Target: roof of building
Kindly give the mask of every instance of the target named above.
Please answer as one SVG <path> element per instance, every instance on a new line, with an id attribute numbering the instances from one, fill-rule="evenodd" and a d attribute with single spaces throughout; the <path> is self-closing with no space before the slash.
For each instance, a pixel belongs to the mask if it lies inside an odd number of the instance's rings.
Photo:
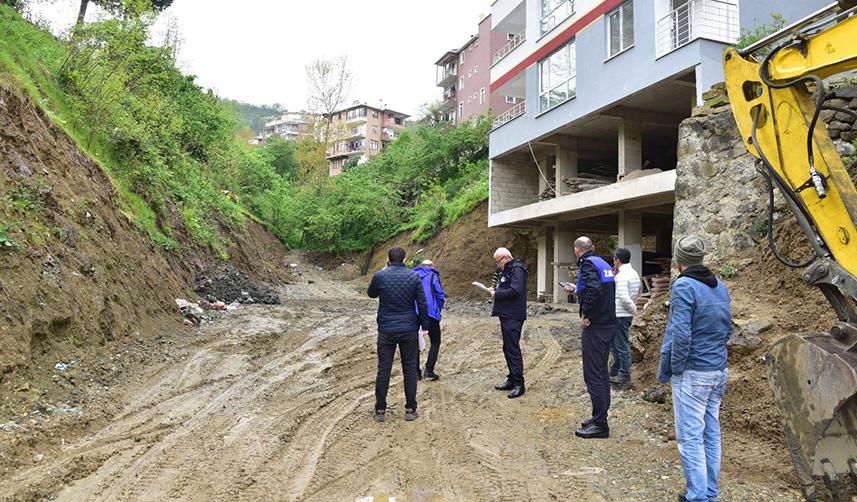
<path id="1" fill-rule="evenodd" d="M 450 57 L 457 58 L 459 51 L 459 49 L 454 49 L 444 53 L 443 56 L 436 61 L 435 65 L 439 65 L 443 63 L 446 59 Z"/>
<path id="2" fill-rule="evenodd" d="M 405 118 L 410 117 L 410 115 L 387 108 L 380 108 L 369 105 L 365 103 L 357 103 L 350 106 L 333 111 L 332 114 L 343 113 L 355 109 L 363 107 L 370 109 L 379 111 L 393 115 L 397 115 Z"/>

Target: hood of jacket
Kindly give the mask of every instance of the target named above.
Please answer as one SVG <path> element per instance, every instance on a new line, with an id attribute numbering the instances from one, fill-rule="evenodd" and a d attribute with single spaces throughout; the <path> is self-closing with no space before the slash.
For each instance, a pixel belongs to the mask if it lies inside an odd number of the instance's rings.
<path id="1" fill-rule="evenodd" d="M 421 278 L 424 278 L 432 275 L 433 274 L 440 274 L 435 268 L 428 266 L 419 266 L 412 269 L 415 272 L 419 274 Z"/>
<path id="2" fill-rule="evenodd" d="M 687 277 L 698 281 L 712 288 L 716 287 L 718 283 L 716 276 L 706 267 L 703 265 L 691 265 L 685 269 L 685 271 L 678 276 L 681 277 Z"/>

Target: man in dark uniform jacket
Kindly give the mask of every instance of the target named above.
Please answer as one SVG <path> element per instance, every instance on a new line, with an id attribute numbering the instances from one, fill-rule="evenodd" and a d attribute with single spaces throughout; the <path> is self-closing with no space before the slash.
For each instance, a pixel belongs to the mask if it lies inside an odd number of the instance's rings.
<path id="1" fill-rule="evenodd" d="M 574 433 L 581 438 L 608 438 L 609 434 L 607 415 L 610 404 L 610 388 L 608 360 L 617 321 L 615 313 L 615 284 L 612 267 L 602 259 L 595 255 L 595 247 L 588 237 L 583 236 L 574 241 L 574 252 L 578 259 L 578 276 L 576 285 L 582 330 L 582 352 L 584 380 L 592 402 L 592 417 L 583 423 L 581 428 Z"/>
<path id="2" fill-rule="evenodd" d="M 490 288 L 494 301 L 492 316 L 499 316 L 503 342 L 503 350 L 509 372 L 505 382 L 495 385 L 496 390 L 510 390 L 507 398 L 516 398 L 525 394 L 524 369 L 520 347 L 520 340 L 523 323 L 526 318 L 526 305 L 528 272 L 521 261 L 513 257 L 508 249 L 500 247 L 496 250 L 494 256 L 495 262 L 500 270 L 500 275 L 496 288 Z"/>
<path id="3" fill-rule="evenodd" d="M 404 266 L 405 251 L 401 248 L 395 247 L 389 250 L 387 266 L 374 274 L 367 291 L 369 298 L 380 298 L 377 316 L 378 332 L 377 346 L 378 362 L 375 390 L 376 401 L 374 419 L 379 422 L 384 422 L 387 405 L 386 400 L 394 355 L 398 346 L 402 365 L 406 402 L 404 419 L 409 421 L 418 418 L 416 396 L 418 363 L 419 365 L 418 332 L 420 327 L 428 328 L 428 314 L 425 296 L 419 275 Z"/>

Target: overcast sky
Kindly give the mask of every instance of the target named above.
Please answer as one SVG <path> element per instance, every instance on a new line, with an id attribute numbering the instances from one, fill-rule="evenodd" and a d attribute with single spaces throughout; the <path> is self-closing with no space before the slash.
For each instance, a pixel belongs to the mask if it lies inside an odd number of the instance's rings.
<path id="1" fill-rule="evenodd" d="M 306 107 L 305 65 L 312 60 L 346 54 L 350 60 L 355 82 L 350 97 L 376 106 L 381 100 L 390 108 L 415 115 L 423 103 L 440 97 L 441 91 L 435 84 L 435 61 L 446 51 L 460 46 L 476 33 L 479 20 L 490 12 L 491 0 L 314 0 L 307 1 L 285 0 L 175 0 L 173 6 L 163 13 L 155 30 L 161 30 L 170 15 L 177 20 L 184 40 L 179 54 L 183 70 L 198 76 L 198 83 L 215 90 L 218 95 L 257 104 L 281 103 L 292 111 Z M 48 0 L 48 4 L 34 4 L 35 13 L 50 20 L 56 32 L 73 24 L 79 4 L 78 0 Z"/>

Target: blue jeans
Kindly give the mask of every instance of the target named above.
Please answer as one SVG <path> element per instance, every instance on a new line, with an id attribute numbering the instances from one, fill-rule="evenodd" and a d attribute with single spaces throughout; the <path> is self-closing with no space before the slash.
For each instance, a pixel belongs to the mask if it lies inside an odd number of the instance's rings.
<path id="1" fill-rule="evenodd" d="M 705 371 L 687 370 L 681 375 L 674 375 L 671 380 L 677 444 L 685 475 L 687 491 L 686 497 L 689 502 L 705 502 L 717 500 L 719 491 L 718 486 L 721 461 L 721 440 L 719 414 L 721 399 L 725 392 L 728 369 L 716 371 Z"/>
<path id="2" fill-rule="evenodd" d="M 629 330 L 633 317 L 617 317 L 617 322 L 616 333 L 613 339 L 611 350 L 613 357 L 611 368 L 611 372 L 625 379 L 630 379 L 631 355 L 629 339 Z"/>

